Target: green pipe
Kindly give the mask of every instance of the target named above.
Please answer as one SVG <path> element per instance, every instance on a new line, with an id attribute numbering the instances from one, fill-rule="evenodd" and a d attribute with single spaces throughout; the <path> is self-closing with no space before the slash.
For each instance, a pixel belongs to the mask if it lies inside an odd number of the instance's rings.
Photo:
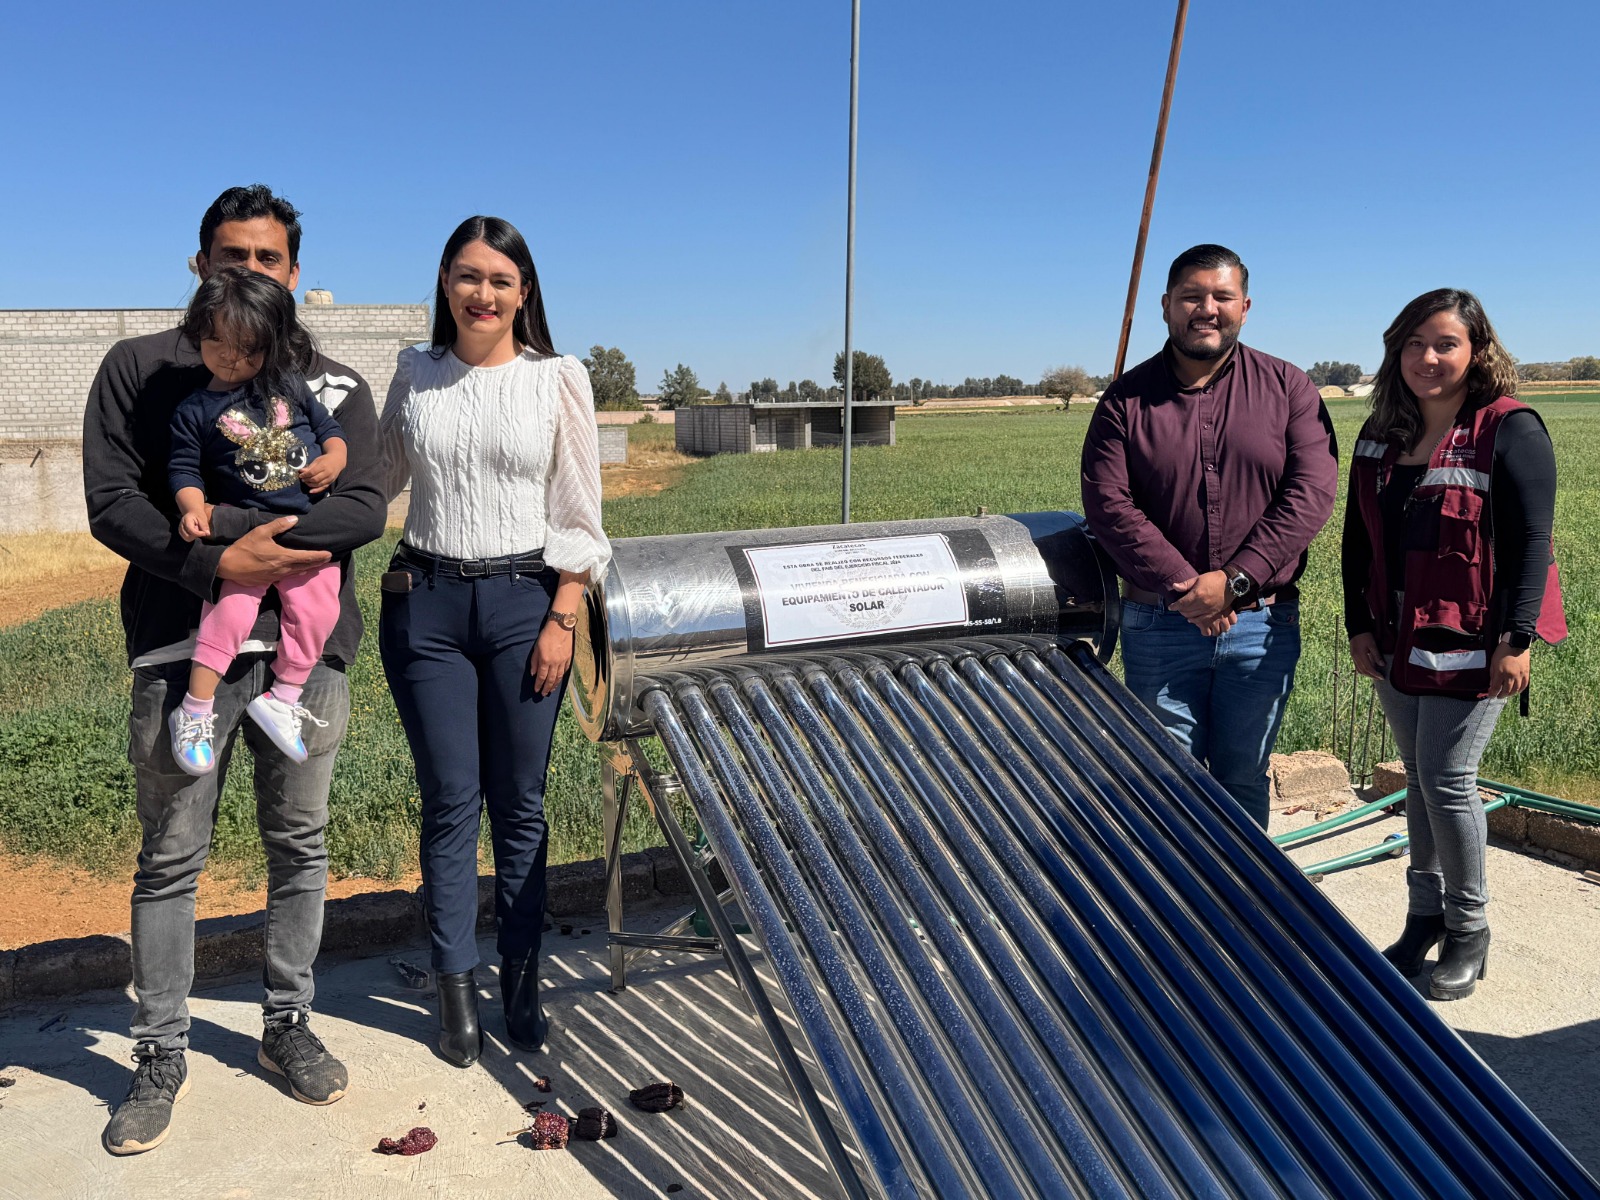
<path id="1" fill-rule="evenodd" d="M 1319 863 L 1303 867 L 1303 874 L 1314 880 L 1322 876 L 1365 863 L 1374 859 L 1393 855 L 1409 846 L 1409 836 L 1404 835 L 1393 839 Z M 1508 797 L 1502 796 L 1484 805 L 1485 814 L 1513 803 Z"/>
<path id="2" fill-rule="evenodd" d="M 1581 804 L 1518 787 L 1480 778 L 1478 782 L 1480 787 L 1486 787 L 1506 794 L 1516 806 L 1593 823 L 1600 823 L 1600 809 L 1594 806 Z"/>
<path id="3" fill-rule="evenodd" d="M 1303 873 L 1314 881 L 1328 874 L 1366 863 L 1376 858 L 1395 856 L 1409 846 L 1409 835 L 1402 835 L 1391 841 L 1387 841 L 1319 863 L 1304 867 Z"/>
<path id="4" fill-rule="evenodd" d="M 1483 805 L 1486 814 L 1503 807 L 1514 806 L 1600 825 L 1600 807 L 1580 804 L 1515 786 L 1480 778 L 1477 782 L 1479 786 L 1502 794 Z M 1404 789 L 1324 821 L 1276 836 L 1272 840 L 1281 848 L 1286 849 L 1371 814 L 1405 797 Z M 1391 856 L 1408 847 L 1410 838 L 1404 836 L 1305 867 L 1303 873 L 1312 879 L 1363 864 L 1378 858 Z"/>
<path id="5" fill-rule="evenodd" d="M 1340 814 L 1309 826 L 1276 835 L 1271 840 L 1282 848 L 1288 848 L 1376 812 L 1405 797 L 1406 793 L 1404 788 L 1378 800 L 1372 801 L 1346 813 Z"/>

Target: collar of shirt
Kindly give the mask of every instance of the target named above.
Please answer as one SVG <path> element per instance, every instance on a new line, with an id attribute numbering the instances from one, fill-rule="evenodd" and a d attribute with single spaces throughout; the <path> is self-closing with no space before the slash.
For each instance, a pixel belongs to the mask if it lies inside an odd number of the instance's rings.
<path id="1" fill-rule="evenodd" d="M 1174 393 L 1189 394 L 1215 388 L 1221 380 L 1231 374 L 1238 359 L 1238 342 L 1231 348 L 1225 361 L 1205 384 L 1189 387 L 1184 386 L 1177 376 L 1173 346 L 1170 338 L 1164 343 L 1161 353 L 1161 358 L 1167 373 L 1168 380 Z"/>

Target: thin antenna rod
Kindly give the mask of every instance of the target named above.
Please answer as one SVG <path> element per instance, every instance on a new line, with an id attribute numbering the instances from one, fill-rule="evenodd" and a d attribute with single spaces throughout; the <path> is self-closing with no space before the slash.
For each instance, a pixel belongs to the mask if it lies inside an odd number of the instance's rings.
<path id="1" fill-rule="evenodd" d="M 844 337 L 844 389 L 842 415 L 842 439 L 843 463 L 841 524 L 849 524 L 851 519 L 851 463 L 853 372 L 852 322 L 856 189 L 857 131 L 859 69 L 860 0 L 852 0 L 851 71 L 849 114 L 849 145 L 847 223 L 846 282 Z"/>
<path id="2" fill-rule="evenodd" d="M 1157 185 L 1188 8 L 1189 0 L 1179 0 L 1174 30 L 1151 162 L 1113 375 L 1114 380 L 1123 373 L 1148 232 Z"/>

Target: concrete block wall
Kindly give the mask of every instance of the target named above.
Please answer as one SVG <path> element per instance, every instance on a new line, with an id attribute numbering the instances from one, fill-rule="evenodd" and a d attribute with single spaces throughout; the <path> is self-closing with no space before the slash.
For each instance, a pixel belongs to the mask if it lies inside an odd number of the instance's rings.
<path id="1" fill-rule="evenodd" d="M 676 411 L 675 445 L 678 452 L 701 455 L 724 453 L 749 453 L 753 448 L 753 418 L 750 405 L 695 405 Z"/>
<path id="2" fill-rule="evenodd" d="M 82 492 L 81 442 L 83 413 L 87 396 L 103 357 L 117 341 L 174 328 L 183 314 L 180 309 L 140 309 L 132 310 L 0 310 L 0 533 L 84 530 L 88 526 Z M 325 355 L 362 375 L 372 388 L 375 403 L 381 409 L 400 349 L 427 339 L 431 325 L 426 305 L 333 305 L 300 307 L 301 320 L 316 334 Z"/>
<path id="3" fill-rule="evenodd" d="M 628 427 L 620 425 L 599 427 L 598 434 L 600 460 L 601 464 L 625 464 L 628 460 Z"/>
<path id="4" fill-rule="evenodd" d="M 118 340 L 174 328 L 181 316 L 180 309 L 0 310 L 0 442 L 24 442 L 80 438 L 85 399 L 104 355 Z M 426 305 L 334 305 L 300 307 L 301 320 L 317 335 L 326 355 L 362 374 L 372 386 L 375 402 L 381 406 L 399 350 L 429 336 L 429 319 Z"/>

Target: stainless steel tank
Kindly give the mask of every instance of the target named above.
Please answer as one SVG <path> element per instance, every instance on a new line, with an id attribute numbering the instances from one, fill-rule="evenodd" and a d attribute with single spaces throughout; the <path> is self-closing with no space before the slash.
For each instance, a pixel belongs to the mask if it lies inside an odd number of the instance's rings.
<path id="1" fill-rule="evenodd" d="M 820 646 L 880 645 L 990 635 L 1044 635 L 1093 641 L 1103 659 L 1112 654 L 1118 610 L 1114 570 L 1076 513 L 1048 512 L 618 539 L 605 578 L 591 586 L 580 614 L 571 691 L 578 722 L 591 739 L 609 741 L 650 732 L 636 702 L 653 676 L 740 656 L 817 650 Z"/>

